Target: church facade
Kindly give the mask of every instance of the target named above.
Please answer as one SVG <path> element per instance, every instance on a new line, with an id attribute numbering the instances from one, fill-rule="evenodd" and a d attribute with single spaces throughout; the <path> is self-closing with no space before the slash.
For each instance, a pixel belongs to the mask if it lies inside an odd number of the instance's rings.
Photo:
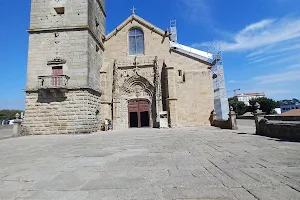
<path id="1" fill-rule="evenodd" d="M 100 80 L 102 80 L 101 86 L 103 93 L 101 97 L 103 117 L 107 117 L 113 120 L 114 128 L 121 129 L 138 126 L 139 127 L 146 126 L 159 127 L 159 113 L 162 111 L 168 111 L 169 125 L 171 127 L 209 125 L 209 116 L 213 108 L 213 93 L 212 76 L 210 72 L 211 64 L 203 60 L 181 52 L 176 49 L 171 47 L 169 34 L 155 26 L 134 14 L 128 18 L 112 32 L 106 36 L 104 58 L 104 64 L 101 70 Z"/>
<path id="2" fill-rule="evenodd" d="M 171 40 L 170 33 L 155 26 L 133 13 L 110 34 L 105 35 L 105 0 L 85 0 L 86 4 L 78 3 L 62 0 L 43 1 L 39 0 L 32 0 L 31 21 L 29 45 L 28 71 L 27 75 L 25 124 L 30 134 L 53 134 L 88 133 L 100 130 L 102 123 L 105 119 L 111 119 L 115 130 L 144 127 L 160 127 L 159 120 L 160 113 L 167 113 L 169 127 L 179 127 L 209 125 L 210 112 L 214 109 L 214 95 L 212 74 L 210 69 L 213 65 L 212 55 L 177 43 Z"/>

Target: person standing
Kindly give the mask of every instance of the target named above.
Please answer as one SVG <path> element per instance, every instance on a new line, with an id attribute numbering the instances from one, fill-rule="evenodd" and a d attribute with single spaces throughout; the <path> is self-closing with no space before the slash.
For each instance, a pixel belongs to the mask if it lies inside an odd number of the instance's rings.
<path id="1" fill-rule="evenodd" d="M 108 122 L 108 130 L 112 130 L 112 123 L 110 119 Z"/>
<path id="2" fill-rule="evenodd" d="M 108 131 L 108 125 L 109 123 L 107 118 L 106 118 L 104 123 L 105 127 L 105 131 Z"/>

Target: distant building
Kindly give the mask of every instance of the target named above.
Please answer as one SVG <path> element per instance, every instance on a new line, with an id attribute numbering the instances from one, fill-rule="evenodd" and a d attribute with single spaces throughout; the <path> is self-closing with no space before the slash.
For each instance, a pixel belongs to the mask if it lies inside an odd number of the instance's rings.
<path id="1" fill-rule="evenodd" d="M 250 100 L 258 98 L 265 97 L 265 94 L 263 93 L 246 93 L 242 94 L 239 94 L 235 96 L 238 98 L 238 101 L 241 101 L 245 103 L 245 105 L 250 106 Z"/>
<path id="2" fill-rule="evenodd" d="M 293 105 L 284 105 L 280 107 L 281 109 L 281 113 L 283 113 L 287 112 L 291 110 L 298 109 L 300 109 L 300 104 L 295 104 Z"/>
<path id="3" fill-rule="evenodd" d="M 281 113 L 281 108 L 276 108 L 273 110 L 275 110 L 277 114 L 281 114 L 282 112 Z"/>

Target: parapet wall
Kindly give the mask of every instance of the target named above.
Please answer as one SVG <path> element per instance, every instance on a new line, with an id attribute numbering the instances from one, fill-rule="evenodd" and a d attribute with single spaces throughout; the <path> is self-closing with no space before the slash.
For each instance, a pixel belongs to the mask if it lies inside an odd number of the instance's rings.
<path id="1" fill-rule="evenodd" d="M 258 126 L 257 134 L 264 136 L 275 138 L 293 140 L 300 141 L 300 121 L 298 122 L 287 122 L 273 121 L 269 121 L 266 119 L 261 119 L 259 122 L 259 128 Z"/>
<path id="2" fill-rule="evenodd" d="M 272 115 L 268 115 L 264 117 L 269 120 L 284 121 L 298 121 L 300 124 L 300 116 L 288 116 Z"/>

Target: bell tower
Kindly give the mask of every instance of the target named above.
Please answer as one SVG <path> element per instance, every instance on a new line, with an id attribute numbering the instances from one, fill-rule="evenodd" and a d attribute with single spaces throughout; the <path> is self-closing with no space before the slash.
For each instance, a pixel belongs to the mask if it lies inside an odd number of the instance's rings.
<path id="1" fill-rule="evenodd" d="M 31 13 L 29 33 L 29 42 L 26 93 L 26 108 L 24 124 L 30 134 L 65 134 L 88 133 L 96 131 L 100 129 L 100 118 L 101 113 L 100 106 L 100 69 L 102 65 L 104 48 L 102 39 L 105 33 L 106 14 L 105 11 L 105 0 L 82 0 L 78 1 L 62 0 L 31 0 Z"/>

